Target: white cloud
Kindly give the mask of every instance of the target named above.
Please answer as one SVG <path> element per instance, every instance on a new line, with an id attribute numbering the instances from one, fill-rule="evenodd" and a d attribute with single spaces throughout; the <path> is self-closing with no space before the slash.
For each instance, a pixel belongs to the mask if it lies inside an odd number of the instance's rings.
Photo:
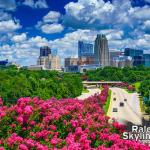
<path id="1" fill-rule="evenodd" d="M 61 24 L 57 24 L 55 23 L 53 24 L 46 24 L 41 26 L 41 30 L 45 33 L 50 34 L 55 33 L 59 33 L 63 31 L 64 29 L 64 28 Z"/>
<path id="2" fill-rule="evenodd" d="M 12 21 L 14 20 L 9 20 L 7 21 L 0 21 L 0 33 L 5 33 L 14 31 L 22 27 L 21 26 L 19 23 Z"/>
<path id="3" fill-rule="evenodd" d="M 12 11 L 16 9 L 16 4 L 15 0 L 0 0 L 0 8 L 4 10 L 7 10 Z"/>
<path id="4" fill-rule="evenodd" d="M 46 23 L 57 23 L 61 16 L 62 15 L 58 12 L 54 11 L 50 11 L 48 14 L 43 17 L 43 21 Z"/>
<path id="5" fill-rule="evenodd" d="M 0 11 L 0 21 L 8 20 L 11 19 L 11 15 L 1 10 Z"/>
<path id="6" fill-rule="evenodd" d="M 48 8 L 48 4 L 47 4 L 46 0 L 36 0 L 38 1 L 30 0 L 26 0 L 23 2 L 23 6 L 24 5 L 34 8 Z"/>
<path id="7" fill-rule="evenodd" d="M 78 0 L 78 2 L 72 2 L 68 3 L 65 7 L 66 13 L 64 17 L 64 21 L 63 22 L 65 26 L 76 28 L 74 29 L 80 28 L 85 29 L 89 28 L 90 29 L 103 29 L 114 28 L 118 29 L 125 28 L 130 28 L 132 29 L 136 27 L 142 23 L 142 22 L 147 20 L 150 19 L 150 8 L 149 6 L 137 7 L 132 7 L 131 2 L 130 0 L 120 0 L 122 1 L 114 0 L 111 4 L 108 0 L 108 2 L 104 2 L 103 0 Z"/>
<path id="8" fill-rule="evenodd" d="M 20 42 L 25 41 L 27 37 L 25 33 L 23 33 L 19 35 L 15 35 L 12 37 L 12 41 L 15 42 Z"/>
<path id="9" fill-rule="evenodd" d="M 148 20 L 144 22 L 142 26 L 143 31 L 144 30 L 146 30 L 150 31 L 150 20 Z"/>

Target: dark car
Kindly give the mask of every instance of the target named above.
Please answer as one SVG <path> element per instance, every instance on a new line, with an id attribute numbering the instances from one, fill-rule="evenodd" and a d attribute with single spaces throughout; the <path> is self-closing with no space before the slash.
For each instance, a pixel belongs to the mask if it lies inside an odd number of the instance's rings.
<path id="1" fill-rule="evenodd" d="M 113 98 L 114 101 L 116 101 L 116 98 Z"/>
<path id="2" fill-rule="evenodd" d="M 127 101 L 127 99 L 124 99 L 124 101 Z"/>
<path id="3" fill-rule="evenodd" d="M 123 107 L 124 105 L 124 103 L 122 102 L 120 102 L 120 107 Z"/>
<path id="4" fill-rule="evenodd" d="M 118 109 L 117 108 L 113 108 L 113 112 L 118 112 Z"/>

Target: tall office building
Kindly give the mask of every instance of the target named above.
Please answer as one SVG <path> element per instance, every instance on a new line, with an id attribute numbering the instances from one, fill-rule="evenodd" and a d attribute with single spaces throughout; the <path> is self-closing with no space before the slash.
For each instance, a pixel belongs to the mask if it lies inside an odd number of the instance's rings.
<path id="1" fill-rule="evenodd" d="M 144 54 L 144 66 L 146 67 L 150 67 L 150 54 Z"/>
<path id="2" fill-rule="evenodd" d="M 93 56 L 94 55 L 93 44 L 87 43 L 82 41 L 78 41 L 78 57 L 79 57 Z"/>
<path id="3" fill-rule="evenodd" d="M 48 46 L 44 46 L 40 48 L 40 56 L 49 56 L 47 55 L 51 54 L 51 50 Z"/>
<path id="4" fill-rule="evenodd" d="M 130 48 L 125 48 L 124 54 L 125 56 L 129 56 L 133 58 L 133 66 L 144 65 L 144 61 L 143 50 L 139 50 Z"/>
<path id="5" fill-rule="evenodd" d="M 42 66 L 46 69 L 55 70 L 60 70 L 61 66 L 61 61 L 59 56 L 57 55 L 55 55 L 51 54 L 51 51 L 49 47 L 47 46 L 43 46 L 45 47 L 40 48 L 40 55 L 37 61 L 37 65 Z"/>
<path id="6" fill-rule="evenodd" d="M 127 56 L 132 56 L 130 57 L 139 56 L 143 56 L 143 50 L 139 50 L 130 48 L 125 48 L 125 50 L 124 55 Z"/>
<path id="7" fill-rule="evenodd" d="M 95 52 L 95 64 L 100 64 L 102 67 L 109 66 L 109 54 L 108 41 L 105 35 L 101 34 L 98 34 L 95 41 L 94 54 Z"/>
<path id="8" fill-rule="evenodd" d="M 78 44 L 78 53 L 79 65 L 87 65 L 94 64 L 94 53 L 93 44 L 88 43 L 81 41 L 79 41 Z"/>

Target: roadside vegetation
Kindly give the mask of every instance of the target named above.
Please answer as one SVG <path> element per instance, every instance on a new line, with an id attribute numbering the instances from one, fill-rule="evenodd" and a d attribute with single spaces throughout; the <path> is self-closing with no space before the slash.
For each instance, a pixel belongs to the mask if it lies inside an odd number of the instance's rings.
<path id="1" fill-rule="evenodd" d="M 150 80 L 150 68 L 146 68 L 142 66 L 138 66 L 140 67 L 127 68 L 129 67 L 122 68 L 108 67 L 98 69 L 94 71 L 87 71 L 86 76 L 87 76 L 87 80 L 92 81 L 120 81 L 125 82 L 131 84 L 138 82 L 144 81 L 146 80 Z"/>
<path id="2" fill-rule="evenodd" d="M 107 114 L 109 109 L 111 98 L 111 97 L 112 92 L 109 88 L 108 95 L 106 102 L 104 106 L 104 111 L 107 116 Z"/>
<path id="3" fill-rule="evenodd" d="M 82 93 L 89 93 L 89 90 L 85 88 L 83 88 Z"/>
<path id="4" fill-rule="evenodd" d="M 6 102 L 15 102 L 18 98 L 23 97 L 37 97 L 41 98 L 45 100 L 54 97 L 58 99 L 65 98 L 73 98 L 78 96 L 81 95 L 83 87 L 82 85 L 82 81 L 79 74 L 63 73 L 55 71 L 31 71 L 24 69 L 19 70 L 19 72 L 14 66 L 7 68 L 2 68 L 0 71 L 0 97 Z"/>

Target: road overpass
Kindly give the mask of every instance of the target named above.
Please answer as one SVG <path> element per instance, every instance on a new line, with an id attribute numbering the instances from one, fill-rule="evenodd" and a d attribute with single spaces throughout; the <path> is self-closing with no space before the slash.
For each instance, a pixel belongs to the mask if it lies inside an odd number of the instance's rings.
<path id="1" fill-rule="evenodd" d="M 102 85 L 107 85 L 120 84 L 124 82 L 118 81 L 84 81 L 82 82 L 85 87 L 92 85 L 96 85 L 94 86 L 99 87 Z"/>

